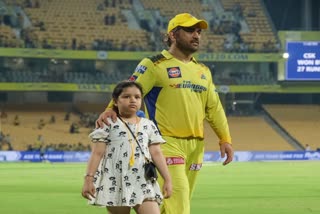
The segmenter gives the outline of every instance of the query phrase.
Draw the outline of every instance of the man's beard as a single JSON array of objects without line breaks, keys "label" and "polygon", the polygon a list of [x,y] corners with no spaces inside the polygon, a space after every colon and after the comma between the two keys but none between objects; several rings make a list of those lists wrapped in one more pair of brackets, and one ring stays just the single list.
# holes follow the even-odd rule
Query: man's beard
[{"label": "man's beard", "polygon": [[[192,54],[198,51],[199,47],[200,46],[192,46],[192,44],[190,43],[185,42],[187,41],[180,39],[182,38],[176,38],[176,47],[180,50],[185,53]],[[197,42],[199,43],[199,39]]]}]

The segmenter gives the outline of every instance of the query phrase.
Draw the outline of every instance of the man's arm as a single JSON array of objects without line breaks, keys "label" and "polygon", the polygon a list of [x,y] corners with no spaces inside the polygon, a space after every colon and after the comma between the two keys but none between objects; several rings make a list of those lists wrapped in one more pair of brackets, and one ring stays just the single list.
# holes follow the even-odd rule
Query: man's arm
[{"label": "man's arm", "polygon": [[206,119],[209,123],[211,127],[219,138],[219,144],[227,143],[232,144],[231,142],[231,138],[229,130],[229,128],[226,116],[218,94],[215,90],[215,88],[213,84],[211,84],[209,88],[209,90],[206,108]]},{"label": "man's arm", "polygon": [[219,138],[219,142],[221,157],[224,158],[226,154],[227,156],[226,160],[223,163],[223,165],[227,165],[228,163],[232,162],[234,154],[233,151],[231,138],[228,124],[226,116],[218,94],[216,91],[214,86],[212,82],[210,82],[209,90],[206,107],[206,119],[209,123],[211,127]]}]

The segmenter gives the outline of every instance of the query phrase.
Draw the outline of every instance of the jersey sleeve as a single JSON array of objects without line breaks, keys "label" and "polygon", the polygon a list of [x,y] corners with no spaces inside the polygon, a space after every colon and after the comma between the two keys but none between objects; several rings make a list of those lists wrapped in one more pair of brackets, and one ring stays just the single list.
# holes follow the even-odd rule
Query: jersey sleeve
[{"label": "jersey sleeve", "polygon": [[219,144],[224,143],[230,143],[231,145],[231,138],[228,124],[226,116],[218,94],[214,85],[211,79],[209,85],[209,89],[206,107],[206,119],[209,123],[211,127],[219,138]]},{"label": "jersey sleeve", "polygon": [[155,85],[156,77],[154,66],[154,63],[148,58],[144,58],[137,66],[133,74],[130,78],[129,80],[135,81],[142,85],[144,95],[148,93],[154,86]]}]

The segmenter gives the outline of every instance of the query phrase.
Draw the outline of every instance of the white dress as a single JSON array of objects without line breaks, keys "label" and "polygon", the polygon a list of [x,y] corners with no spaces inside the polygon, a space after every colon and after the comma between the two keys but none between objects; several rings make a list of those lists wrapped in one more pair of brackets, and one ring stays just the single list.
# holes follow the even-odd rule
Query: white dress
[{"label": "white dress", "polygon": [[[146,180],[144,174],[144,167],[145,159],[139,147],[124,123],[123,124],[119,119],[114,123],[109,119],[110,126],[105,125],[104,127],[95,130],[88,135],[94,143],[107,143],[107,148],[104,157],[101,161],[95,176],[94,179],[94,183],[96,190],[95,198],[88,202],[93,205],[104,206],[128,206],[132,207],[138,204],[142,204],[145,199],[154,200],[159,204],[161,204],[163,197],[158,183]],[[146,156],[150,159],[150,155],[148,145],[155,143],[165,143],[154,123],[152,121],[142,117],[138,125],[128,123],[131,130],[137,135],[136,137]],[[131,167],[129,163],[131,155],[134,155],[134,162]],[[133,143],[133,147],[129,140],[130,138]],[[132,154],[132,148],[134,149]]]}]

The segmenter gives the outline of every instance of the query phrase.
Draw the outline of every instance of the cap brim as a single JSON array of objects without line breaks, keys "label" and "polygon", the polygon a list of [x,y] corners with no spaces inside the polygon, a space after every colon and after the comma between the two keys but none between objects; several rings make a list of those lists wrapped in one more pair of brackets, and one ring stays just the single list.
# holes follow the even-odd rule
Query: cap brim
[{"label": "cap brim", "polygon": [[199,25],[199,28],[203,29],[207,29],[208,27],[208,23],[204,20],[191,20],[191,21],[184,23],[178,26],[185,27],[191,27],[197,25]]}]

